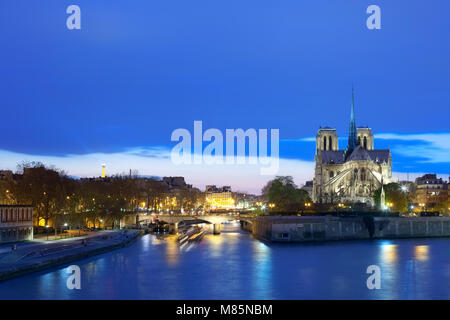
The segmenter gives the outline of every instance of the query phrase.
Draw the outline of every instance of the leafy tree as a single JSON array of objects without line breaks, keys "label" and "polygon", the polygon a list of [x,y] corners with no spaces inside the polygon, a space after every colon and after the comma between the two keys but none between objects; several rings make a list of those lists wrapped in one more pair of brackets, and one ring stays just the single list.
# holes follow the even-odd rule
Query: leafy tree
[{"label": "leafy tree", "polygon": [[274,210],[279,211],[293,211],[300,210],[305,202],[311,201],[306,191],[302,189],[298,189],[294,182],[292,176],[277,176],[276,178],[268,182],[265,187],[261,190],[264,197],[269,203],[273,203],[275,205]]},{"label": "leafy tree", "polygon": [[22,178],[10,186],[15,198],[18,203],[33,205],[37,221],[44,219],[46,225],[55,214],[62,212],[60,211],[64,206],[64,201],[66,197],[63,184],[65,173],[52,167],[47,167],[41,163],[37,162],[25,162],[19,165],[19,170],[23,172]]},{"label": "leafy tree", "polygon": [[86,179],[81,182],[80,195],[80,211],[84,214],[86,221],[91,221],[94,225],[101,220],[105,220],[105,224],[117,225],[122,217],[128,212],[132,211],[137,207],[138,201],[138,196],[139,191],[136,178],[132,176],[122,176],[116,175],[103,180],[93,179]]},{"label": "leafy tree", "polygon": [[[385,193],[385,197],[386,203],[393,203],[392,210],[396,212],[404,212],[408,211],[408,202],[407,195],[401,190],[401,186],[397,183],[390,183],[383,186]],[[380,206],[381,196],[381,187],[374,192],[374,201],[377,206]]]},{"label": "leafy tree", "polygon": [[180,189],[169,190],[168,185],[159,180],[138,177],[136,172],[112,176],[102,179],[74,179],[66,175],[65,172],[38,162],[24,162],[18,166],[18,174],[12,179],[0,180],[0,202],[5,203],[31,204],[34,208],[34,215],[36,224],[44,218],[45,224],[51,224],[59,228],[65,223],[71,226],[81,226],[91,223],[97,226],[102,220],[104,225],[116,226],[125,215],[136,210],[140,202],[145,201],[151,210],[156,210],[159,203],[163,202],[168,197],[176,197],[178,209],[183,208],[187,211],[198,208],[204,203],[204,194],[197,189],[184,187]]},{"label": "leafy tree", "polygon": [[189,188],[182,188],[177,194],[177,202],[180,206],[180,209],[183,208],[185,212],[189,212],[194,209],[197,209],[199,206],[204,200],[204,194],[197,189]]},{"label": "leafy tree", "polygon": [[15,201],[14,196],[11,192],[12,188],[12,181],[4,180],[0,180],[0,203],[3,204],[14,204]]},{"label": "leafy tree", "polygon": [[153,179],[145,179],[141,185],[141,190],[143,194],[147,197],[147,205],[151,210],[156,211],[159,203],[163,201],[169,191],[167,185],[162,183],[163,182]]}]

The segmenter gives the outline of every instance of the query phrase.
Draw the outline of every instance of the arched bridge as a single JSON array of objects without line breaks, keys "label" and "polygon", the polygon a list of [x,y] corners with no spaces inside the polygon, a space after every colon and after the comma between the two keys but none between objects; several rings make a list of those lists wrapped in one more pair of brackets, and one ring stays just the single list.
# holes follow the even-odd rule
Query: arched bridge
[{"label": "arched bridge", "polygon": [[194,216],[186,215],[164,215],[158,215],[157,218],[159,221],[168,223],[173,234],[178,232],[178,224],[183,221],[186,222],[190,221],[194,221],[198,223],[206,223],[213,224],[214,228],[214,234],[220,234],[221,228],[221,224],[225,222],[230,221],[237,220],[237,217],[232,215],[198,215]]},{"label": "arched bridge", "polygon": [[199,220],[203,221],[207,223],[214,224],[221,223],[229,221],[237,220],[237,217],[234,215],[194,215],[196,216],[188,215],[169,215],[165,214],[163,215],[156,215],[159,221],[163,221],[170,224],[171,223],[178,223],[182,221]]},{"label": "arched bridge", "polygon": [[214,233],[219,235],[221,228],[221,224],[228,221],[232,221],[240,219],[238,215],[223,214],[207,215],[185,215],[163,214],[153,214],[139,213],[128,216],[124,221],[124,225],[139,225],[153,223],[157,220],[158,221],[167,223],[170,227],[170,231],[173,233],[178,233],[178,224],[183,221],[188,222],[204,223],[213,224],[214,228]]},{"label": "arched bridge", "polygon": [[239,218],[240,218],[241,228],[247,231],[253,232],[253,224],[254,216],[253,216],[249,214],[241,214]]}]

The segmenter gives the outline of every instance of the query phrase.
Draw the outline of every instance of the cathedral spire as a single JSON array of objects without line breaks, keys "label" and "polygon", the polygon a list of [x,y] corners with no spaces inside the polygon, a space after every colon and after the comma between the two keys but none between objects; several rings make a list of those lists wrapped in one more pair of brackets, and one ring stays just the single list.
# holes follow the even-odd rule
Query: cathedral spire
[{"label": "cathedral spire", "polygon": [[350,154],[357,146],[357,133],[355,121],[354,112],[354,89],[352,84],[352,99],[351,110],[350,125],[349,130],[348,143],[346,151],[346,156]]}]

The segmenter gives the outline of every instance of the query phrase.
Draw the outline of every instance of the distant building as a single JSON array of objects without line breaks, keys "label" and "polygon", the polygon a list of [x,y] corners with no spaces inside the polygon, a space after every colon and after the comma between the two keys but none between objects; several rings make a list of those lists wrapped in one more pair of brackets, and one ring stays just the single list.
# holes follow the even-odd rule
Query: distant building
[{"label": "distant building", "polygon": [[0,180],[12,180],[13,178],[13,172],[9,170],[0,170]]},{"label": "distant building", "polygon": [[417,188],[426,189],[443,189],[446,184],[446,182],[441,178],[437,178],[437,174],[426,174],[421,177],[416,178],[415,182],[417,186]]},{"label": "distant building", "polygon": [[215,185],[207,185],[205,189],[205,192],[213,193],[230,192],[231,192],[231,186],[216,187]]},{"label": "distant building", "polygon": [[162,182],[168,186],[169,190],[173,189],[186,188],[192,188],[192,185],[186,184],[185,179],[184,177],[163,177]]},{"label": "distant building", "polygon": [[313,189],[313,182],[311,179],[310,181],[306,181],[303,187],[300,188],[308,192],[309,197],[312,197]]},{"label": "distant building", "polygon": [[255,206],[256,202],[261,201],[262,201],[261,196],[257,196],[252,194],[248,194],[239,192],[234,192],[233,194],[233,198],[235,202],[235,205],[236,209],[247,209],[251,207]]},{"label": "distant building", "polygon": [[1,219],[0,224],[0,243],[13,242],[18,241],[29,240],[33,240],[33,210],[31,206],[25,205],[0,205],[0,215]]},{"label": "distant building", "polygon": [[440,206],[444,205],[448,200],[448,194],[449,192],[448,187],[448,183],[441,178],[437,178],[437,174],[426,174],[415,180],[416,184],[415,200],[415,204],[423,209],[436,209]]},{"label": "distant building", "polygon": [[228,209],[235,208],[235,201],[232,194],[231,187],[229,186],[225,186],[218,188],[214,185],[207,185],[205,192],[206,207],[210,209]]},{"label": "distant building", "polygon": [[337,130],[333,128],[319,128],[316,138],[315,170],[313,184],[312,198],[314,202],[319,203],[358,202],[373,205],[373,193],[384,184],[391,182],[392,174],[392,160],[390,150],[386,149],[374,149],[374,144],[372,130],[367,127],[356,127],[354,115],[354,99],[352,94],[351,116],[347,148],[339,150]]},{"label": "distant building", "polygon": [[184,177],[180,176],[175,177],[162,177],[161,184],[166,191],[167,189],[166,196],[163,200],[162,198],[157,210],[165,210],[166,212],[179,211],[184,214],[186,207],[197,207],[201,205],[199,202],[194,200],[196,198],[195,194],[201,190],[193,188],[192,184],[187,184]]}]

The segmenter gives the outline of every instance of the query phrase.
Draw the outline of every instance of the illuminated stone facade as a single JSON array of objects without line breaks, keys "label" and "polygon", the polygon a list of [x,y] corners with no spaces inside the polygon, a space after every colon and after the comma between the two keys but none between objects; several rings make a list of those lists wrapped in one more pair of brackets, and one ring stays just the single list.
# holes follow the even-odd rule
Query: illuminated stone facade
[{"label": "illuminated stone facade", "polygon": [[33,240],[33,210],[31,206],[11,205],[0,205],[0,243],[21,241],[26,240]]},{"label": "illuminated stone facade", "polygon": [[214,185],[206,186],[205,194],[206,206],[209,209],[230,209],[235,207],[235,201],[231,191],[231,187],[227,186],[221,187],[223,188],[218,188]]},{"label": "illuminated stone facade", "polygon": [[421,210],[435,210],[444,209],[444,211],[450,211],[450,208],[447,207],[450,191],[448,188],[448,183],[441,178],[438,178],[436,174],[426,174],[416,179],[416,184],[417,188],[415,192],[415,205]]}]

